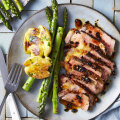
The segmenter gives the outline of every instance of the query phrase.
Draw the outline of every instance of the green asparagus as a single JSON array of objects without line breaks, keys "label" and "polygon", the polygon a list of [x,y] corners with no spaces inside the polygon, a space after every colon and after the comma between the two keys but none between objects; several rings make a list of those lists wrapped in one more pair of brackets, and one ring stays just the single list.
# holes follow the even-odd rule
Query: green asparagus
[{"label": "green asparagus", "polygon": [[[40,102],[39,110],[39,114],[43,113],[44,112],[45,104],[46,106],[46,101],[48,93],[48,89],[47,91],[48,88],[44,86],[47,86],[48,82],[48,79],[44,79],[42,83],[41,88],[39,91],[39,95],[40,95],[37,99],[38,102]],[[39,99],[39,97],[41,98],[43,99]]]},{"label": "green asparagus", "polygon": [[49,26],[49,30],[51,33],[51,28],[52,16],[52,12],[50,8],[48,7],[46,7],[46,13],[47,19]]},{"label": "green asparagus", "polygon": [[52,6],[53,14],[53,18],[51,24],[51,28],[52,40],[52,44],[55,38],[56,31],[57,27],[58,13],[58,5],[56,0],[52,0]]},{"label": "green asparagus", "polygon": [[39,92],[40,97],[39,95],[37,101],[40,102],[40,109],[39,113],[41,114],[44,110],[46,103],[47,98],[50,85],[52,81],[52,78],[53,74],[56,61],[59,51],[59,50],[61,43],[61,39],[63,35],[63,31],[64,31],[63,27],[58,27],[55,41],[54,46],[54,50],[53,48],[51,59],[52,57],[52,61],[51,74],[49,78],[43,80],[42,85]]},{"label": "green asparagus", "polygon": [[64,28],[63,41],[62,41],[60,50],[61,52],[60,51],[60,56],[59,60],[62,61],[64,52],[64,41],[66,33],[67,24],[68,18],[67,8],[65,8],[64,11],[64,23],[63,28]]},{"label": "green asparagus", "polygon": [[54,114],[58,113],[58,77],[60,70],[60,63],[58,62],[62,61],[64,52],[64,41],[66,30],[67,25],[67,21],[68,13],[67,15],[67,10],[65,7],[64,12],[64,24],[63,29],[64,27],[63,39],[61,43],[60,52],[59,53],[58,60],[56,61],[54,73],[53,84],[53,95],[52,99],[53,105],[53,112]]},{"label": "green asparagus", "polygon": [[52,98],[53,108],[53,112],[54,114],[58,113],[58,76],[60,69],[60,65],[58,59],[57,60],[55,66],[55,71],[54,69],[55,73],[54,71],[53,84],[53,93]]},{"label": "green asparagus", "polygon": [[9,0],[1,0],[6,10],[9,10],[10,8]]},{"label": "green asparagus", "polygon": [[66,28],[67,26],[68,14],[66,6],[64,9],[64,27],[63,25],[64,31],[64,36],[63,36],[65,39],[66,32]]},{"label": "green asparagus", "polygon": [[12,27],[8,21],[8,19],[7,21],[1,12],[0,13],[0,18],[5,26],[9,29],[12,30]]},{"label": "green asparagus", "polygon": [[10,9],[12,13],[13,14],[20,19],[21,19],[21,17],[19,11],[12,0],[9,0],[10,8]]},{"label": "green asparagus", "polygon": [[58,8],[56,6],[53,12],[53,18],[51,23],[51,27],[52,41],[53,44],[53,40],[54,42],[56,32],[57,26],[58,14],[57,16],[58,12]]},{"label": "green asparagus", "polygon": [[0,2],[0,8],[2,11],[6,16],[9,20],[12,20],[12,18],[10,14],[4,7]]},{"label": "green asparagus", "polygon": [[29,77],[28,77],[27,81],[25,83],[22,88],[23,88],[27,93],[35,81],[35,78]]},{"label": "green asparagus", "polygon": [[21,2],[19,1],[21,0],[14,0],[14,1],[16,4],[20,12],[23,10],[23,6]]},{"label": "green asparagus", "polygon": [[55,8],[58,4],[56,0],[51,0],[52,4],[52,10],[53,12]]}]

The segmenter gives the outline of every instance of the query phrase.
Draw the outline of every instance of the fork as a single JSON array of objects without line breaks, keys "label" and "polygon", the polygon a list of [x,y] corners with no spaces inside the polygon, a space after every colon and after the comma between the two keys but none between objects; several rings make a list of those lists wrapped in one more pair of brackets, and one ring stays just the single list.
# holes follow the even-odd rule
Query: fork
[{"label": "fork", "polygon": [[15,92],[17,90],[20,80],[20,79],[22,72],[22,65],[16,63],[14,64],[13,65],[8,76],[8,78],[5,85],[6,93],[0,106],[0,114],[1,116],[2,109],[7,98],[9,94]]}]

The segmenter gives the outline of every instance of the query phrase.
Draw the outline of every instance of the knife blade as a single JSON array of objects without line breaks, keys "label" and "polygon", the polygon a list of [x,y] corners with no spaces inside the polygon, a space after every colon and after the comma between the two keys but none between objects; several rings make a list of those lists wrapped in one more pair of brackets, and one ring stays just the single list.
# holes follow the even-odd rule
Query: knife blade
[{"label": "knife blade", "polygon": [[[10,110],[12,118],[12,120],[21,120],[19,112],[17,108],[16,102],[15,101],[14,96],[12,93],[7,97],[9,98],[7,98]],[[0,47],[0,68],[3,80],[3,81],[5,85],[8,76],[8,72],[4,57],[3,53]]]},{"label": "knife blade", "polygon": [[5,62],[3,53],[0,47],[0,68],[3,80],[4,84],[5,84],[7,79],[8,73],[7,67]]}]

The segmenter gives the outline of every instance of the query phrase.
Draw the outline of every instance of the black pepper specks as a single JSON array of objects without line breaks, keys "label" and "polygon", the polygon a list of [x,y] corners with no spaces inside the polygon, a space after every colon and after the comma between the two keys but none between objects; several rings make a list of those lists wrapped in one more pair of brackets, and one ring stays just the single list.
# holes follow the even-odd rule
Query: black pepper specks
[{"label": "black pepper specks", "polygon": [[76,95],[76,98],[80,101],[78,102],[82,103],[82,98],[78,95]]},{"label": "black pepper specks", "polygon": [[75,113],[79,110],[76,109],[72,109],[72,112]]},{"label": "black pepper specks", "polygon": [[101,40],[100,33],[98,32],[96,32],[96,36],[99,41]]},{"label": "black pepper specks", "polygon": [[67,103],[66,105],[67,109],[71,109],[72,107],[72,103]]},{"label": "black pepper specks", "polygon": [[85,72],[87,70],[83,67],[78,65],[75,65],[74,68],[74,70],[76,70],[80,72]]},{"label": "black pepper specks", "polygon": [[63,110],[66,112],[68,112],[70,110],[67,108]]},{"label": "black pepper specks", "polygon": [[87,77],[82,77],[81,80],[85,82],[87,85],[87,83],[91,83],[92,82],[91,79],[90,79]]}]

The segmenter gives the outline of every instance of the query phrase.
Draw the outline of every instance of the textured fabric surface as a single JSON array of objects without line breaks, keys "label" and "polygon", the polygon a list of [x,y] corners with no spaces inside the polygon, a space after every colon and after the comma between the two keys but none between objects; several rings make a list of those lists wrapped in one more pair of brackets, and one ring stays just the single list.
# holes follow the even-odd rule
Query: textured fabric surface
[{"label": "textured fabric surface", "polygon": [[94,119],[95,120],[120,120],[120,95],[119,97],[113,105],[103,113]]}]

